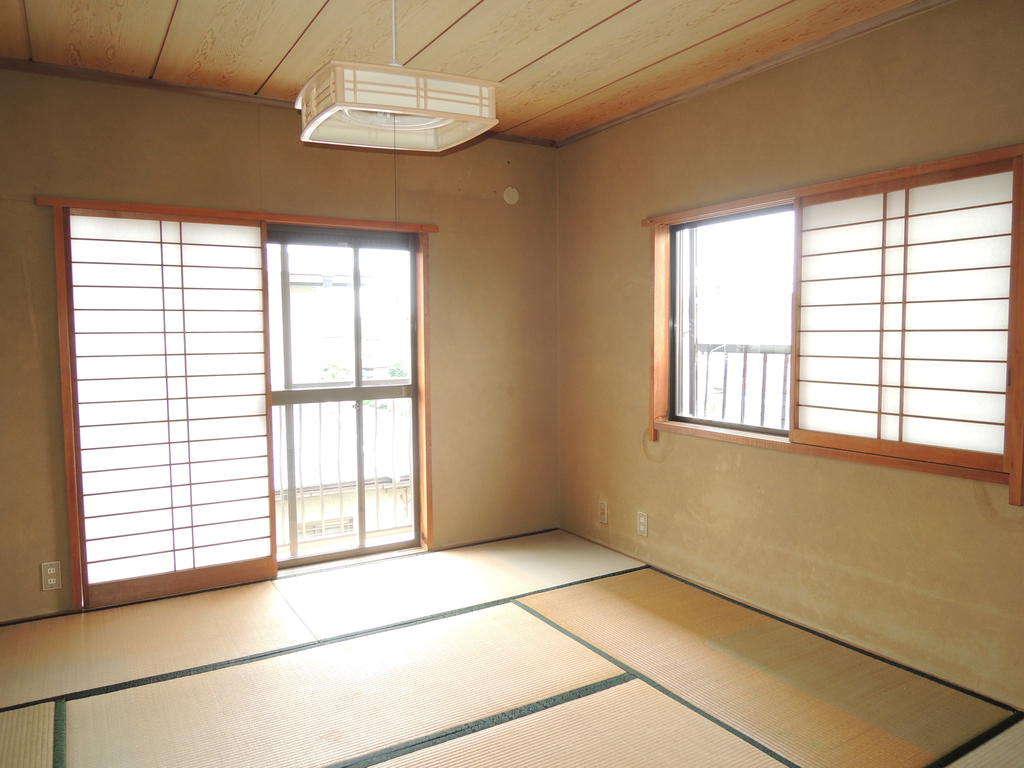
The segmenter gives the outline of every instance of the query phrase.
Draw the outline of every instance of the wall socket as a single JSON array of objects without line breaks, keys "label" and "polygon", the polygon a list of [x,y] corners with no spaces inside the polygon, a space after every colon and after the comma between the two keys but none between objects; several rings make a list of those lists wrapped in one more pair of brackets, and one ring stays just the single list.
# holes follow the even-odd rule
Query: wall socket
[{"label": "wall socket", "polygon": [[639,511],[637,517],[637,534],[642,537],[646,537],[648,534],[648,516],[646,512]]},{"label": "wall socket", "polygon": [[60,561],[52,561],[50,562],[41,563],[42,591],[59,590],[62,586]]},{"label": "wall socket", "polygon": [[599,501],[598,510],[598,522],[601,524],[608,524],[608,507],[607,502],[603,501]]}]

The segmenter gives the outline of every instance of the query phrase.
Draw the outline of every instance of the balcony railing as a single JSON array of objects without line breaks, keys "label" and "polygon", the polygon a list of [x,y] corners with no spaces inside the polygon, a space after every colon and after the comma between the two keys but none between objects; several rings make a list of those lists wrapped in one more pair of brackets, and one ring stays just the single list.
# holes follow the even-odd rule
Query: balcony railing
[{"label": "balcony railing", "polygon": [[290,559],[335,552],[370,548],[410,541],[414,538],[415,493],[412,474],[412,403],[406,398],[376,400],[298,403],[274,406],[274,445],[278,559]]},{"label": "balcony railing", "polygon": [[682,408],[689,406],[689,414],[698,419],[776,430],[787,430],[789,426],[789,393],[791,350],[789,345],[757,345],[698,343],[693,346],[694,364],[690,367],[691,377],[687,391],[689,403],[679,403]]}]

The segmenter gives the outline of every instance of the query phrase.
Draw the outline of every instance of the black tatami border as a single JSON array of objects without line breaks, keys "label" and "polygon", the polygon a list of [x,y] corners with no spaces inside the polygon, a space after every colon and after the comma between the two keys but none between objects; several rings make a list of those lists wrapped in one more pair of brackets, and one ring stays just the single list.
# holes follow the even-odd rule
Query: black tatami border
[{"label": "black tatami border", "polygon": [[777,615],[721,593],[682,577],[650,565],[650,570],[741,607],[808,633],[863,655],[923,678],[1012,713],[1018,711],[1009,705],[930,674],[864,649],[797,622]]},{"label": "black tatami border", "polygon": [[70,701],[116,692],[122,690],[210,672],[225,668],[247,664],[380,633],[431,622],[510,603],[518,599],[542,593],[647,569],[647,564],[636,567],[569,582],[520,594],[424,616],[355,631],[332,637],[308,641],[299,644],[183,669],[56,695],[0,708],[0,713],[61,700]]},{"label": "black tatami border", "polygon": [[615,687],[635,679],[632,675],[625,673],[534,702],[507,710],[497,714],[445,729],[426,736],[389,747],[355,758],[331,764],[325,768],[365,768],[492,727]]},{"label": "black tatami border", "polygon": [[[64,768],[66,764],[66,702],[250,663],[376,634],[418,625],[511,603],[522,609],[621,669],[623,674],[481,719],[442,730],[427,736],[334,764],[328,768],[363,768],[513,720],[636,679],[641,681],[789,768],[800,766],[663,686],[651,678],[590,643],[522,602],[522,598],[645,570],[650,570],[754,612],[809,633],[815,636],[1005,710],[1010,713],[1007,718],[924,767],[929,768],[944,768],[1024,719],[1023,713],[1001,702],[855,646],[800,624],[755,607],[679,576],[648,565],[636,567],[556,585],[504,598],[340,635],[180,670],[82,690],[0,708],[4,712],[47,703],[54,703],[53,768]],[[321,570],[352,567],[368,562],[346,564]],[[415,556],[427,552],[415,552],[403,556]],[[550,532],[540,531],[525,536]]]},{"label": "black tatami border", "polygon": [[788,768],[801,768],[798,764],[794,763],[755,739],[742,732],[680,696],[643,673],[618,659],[577,635],[526,604],[514,599],[513,603],[528,613],[621,669],[630,676],[641,681],[735,736]]},{"label": "black tatami border", "polygon": [[66,702],[62,697],[54,701],[53,733],[52,764],[53,768],[65,768],[66,764]]}]

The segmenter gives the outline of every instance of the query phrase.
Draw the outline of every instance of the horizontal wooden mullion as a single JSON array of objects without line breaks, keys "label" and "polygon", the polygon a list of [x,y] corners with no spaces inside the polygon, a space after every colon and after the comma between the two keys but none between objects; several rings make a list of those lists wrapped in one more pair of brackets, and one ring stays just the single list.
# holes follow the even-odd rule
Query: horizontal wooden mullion
[{"label": "horizontal wooden mullion", "polygon": [[94,519],[102,519],[127,515],[162,511],[166,510],[212,506],[218,504],[231,503],[241,501],[246,501],[267,500],[267,494],[262,494],[255,497],[243,497],[221,501],[196,503],[192,503],[181,505],[162,506],[154,508],[139,509],[113,513],[108,513],[100,515],[94,515],[82,518],[87,521]]},{"label": "horizontal wooden mullion", "polygon": [[[179,263],[156,263],[101,261],[94,261],[72,260],[72,266],[82,264],[116,267],[125,266],[144,267],[158,269],[222,269],[256,271],[262,271],[262,266],[250,267],[226,264],[222,265],[206,265]],[[253,247],[254,251],[259,251],[259,247]],[[163,285],[164,288],[176,287]],[[203,246],[207,247],[222,247],[220,246]],[[239,247],[237,246],[221,246],[225,247]]]},{"label": "horizontal wooden mullion", "polygon": [[[191,312],[242,313],[263,312],[266,310],[260,309],[216,309],[208,308],[198,309],[180,308],[182,309],[150,308],[114,307],[105,307],[103,308],[78,308],[74,310],[77,312],[88,312],[93,311],[106,312]],[[164,290],[159,288],[146,288],[146,290]],[[207,290],[205,289],[187,289],[190,290]],[[179,290],[175,288],[166,290]],[[113,287],[122,287],[120,286],[110,286]]]},{"label": "horizontal wooden mullion", "polygon": [[[914,386],[902,385],[903,389],[979,394],[1005,394],[1005,390],[987,390],[963,389],[940,387]],[[800,378],[799,383],[833,384],[849,386],[901,388],[901,385],[873,383],[804,379]]]},{"label": "horizontal wooden mullion", "polygon": [[849,408],[837,406],[827,406],[799,401],[796,406],[806,408],[813,408],[821,410],[861,413],[872,415],[887,415],[926,419],[937,421],[999,426],[1005,426],[1005,422],[997,422],[974,420],[941,416],[933,416],[904,412],[900,413],[886,410]]},{"label": "horizontal wooden mullion", "polygon": [[823,252],[802,253],[801,258],[809,258],[818,256],[837,255],[875,251],[886,249],[934,245],[1008,237],[1012,236],[1010,231],[1006,233],[929,241],[915,242],[906,242],[898,244],[886,244],[880,243],[876,246]]},{"label": "horizontal wooden mullion", "polygon": [[[132,381],[161,380],[169,378],[198,378],[250,376],[262,375],[263,372],[255,372],[251,373],[211,374],[189,374],[181,376],[169,376],[165,374],[153,376],[130,376],[108,377],[101,377],[85,379],[79,377],[79,381]],[[163,354],[156,354],[148,356],[157,357],[167,357]],[[262,351],[257,353],[245,353],[248,354],[262,354]],[[120,401],[102,401],[105,402],[122,402]],[[265,393],[261,390],[260,394]]]},{"label": "horizontal wooden mullion", "polygon": [[969,332],[1004,332],[1009,329],[1005,327],[995,328],[964,328],[942,329],[892,328],[879,328],[850,329],[837,329],[801,328],[800,333],[915,333],[946,333]]},{"label": "horizontal wooden mullion", "polygon": [[837,307],[864,306],[876,306],[880,304],[885,304],[895,306],[900,306],[904,304],[920,304],[949,303],[971,301],[1004,301],[1009,300],[1009,297],[989,297],[982,299],[976,298],[956,299],[931,299],[899,301],[876,301],[821,304],[801,304],[798,308]]},{"label": "horizontal wooden mullion", "polygon": [[[190,334],[263,334],[262,328],[257,330],[193,331],[186,330],[176,331],[157,330],[149,331],[76,331],[76,336],[105,335],[134,335],[157,334],[162,335],[183,333]],[[138,310],[141,311],[158,311],[163,312],[163,310]],[[173,312],[182,310],[166,310]],[[165,356],[160,354],[155,354],[155,356]]]},{"label": "horizontal wooden mullion", "polygon": [[[84,451],[130,448],[137,448],[164,445],[188,443],[198,443],[213,442],[227,440],[262,438],[267,437],[266,433],[262,434],[253,434],[236,436],[179,440],[174,441],[164,440],[148,443],[101,446],[82,449]],[[151,423],[159,423],[157,422],[148,422]]]},{"label": "horizontal wooden mullion", "polygon": [[[800,233],[806,233],[823,231],[833,229],[839,229],[851,226],[856,226],[865,224],[882,223],[888,220],[893,220],[902,218],[904,217],[889,217],[888,219],[879,217],[865,220],[850,221],[838,224],[815,227],[802,228]],[[804,208],[812,204],[804,202]]]},{"label": "horizontal wooden mullion", "polygon": [[[210,421],[239,418],[255,418],[268,416],[267,410],[261,413],[232,416],[198,417],[175,419],[163,419],[144,421],[110,423],[81,425],[82,429],[97,427],[126,426],[145,424],[179,423],[186,422]],[[95,446],[98,447],[128,447],[126,446]],[[165,442],[187,442],[185,441],[173,441],[169,440]],[[215,438],[218,439],[230,439],[228,438]],[[174,399],[185,399],[183,398],[171,398]]]},{"label": "horizontal wooden mullion", "polygon": [[[167,554],[171,554],[177,551],[173,548],[169,549],[160,549],[152,551],[101,559],[91,560],[86,560],[86,564],[90,565],[129,560],[156,555]],[[172,528],[165,531],[151,532],[142,532],[138,534],[130,534],[133,535],[145,535],[148,533],[173,532]],[[182,547],[180,551],[186,551],[192,549],[191,545],[190,547]]]},{"label": "horizontal wooden mullion", "polygon": [[[106,472],[125,471],[139,469],[157,469],[170,466],[172,463],[177,466],[188,464],[189,465],[198,465],[214,463],[222,461],[236,461],[252,459],[264,459],[268,455],[264,453],[258,455],[233,457],[218,459],[209,459],[197,461],[177,462],[171,462],[152,465],[147,465],[116,467],[98,470],[83,470],[81,474],[86,475]],[[185,443],[189,441],[180,441],[180,443]],[[162,445],[158,443],[153,445]]]},{"label": "horizontal wooden mullion", "polygon": [[[880,223],[888,221],[895,221],[912,218],[986,208],[1009,204],[1013,203],[1012,199],[998,202],[981,204],[917,213],[864,220],[846,222],[841,224],[829,225],[818,227],[805,228],[801,230],[803,233],[814,232],[872,223]],[[804,202],[805,206],[814,204]]]},{"label": "horizontal wooden mullion", "polygon": [[[89,542],[107,541],[160,533],[172,533],[178,530],[186,530],[258,520],[268,520],[267,515],[257,516],[208,523],[192,524],[152,530],[139,531],[135,533],[123,534],[85,539]],[[165,554],[166,550],[159,552],[146,553],[116,558],[109,558],[108,560],[124,559],[128,557],[143,556],[147,554]],[[233,540],[217,543],[234,543],[234,541],[242,541],[253,540],[266,537],[261,536],[250,539]],[[189,549],[196,548],[195,544],[179,549]],[[205,544],[199,547],[213,546]],[[88,562],[106,562],[97,560]]]},{"label": "horizontal wooden mullion", "polygon": [[1003,470],[1003,454],[989,454],[980,452],[884,440],[880,439],[841,435],[800,429],[790,430],[790,438],[792,442],[836,449],[930,462],[934,463],[999,472]]},{"label": "horizontal wooden mullion", "polygon": [[[70,238],[72,243],[79,241],[85,242],[116,243],[124,243],[144,245],[177,246],[183,246],[211,248],[226,248],[237,249],[242,248],[257,251],[262,250],[260,245],[236,245],[221,243],[214,243],[168,240],[162,239],[158,240],[128,239],[104,237],[86,237],[74,236]],[[87,262],[77,261],[72,256],[71,263],[99,263],[120,264],[123,262]],[[185,223],[211,223],[209,222],[202,222],[186,221]],[[255,226],[246,221],[242,226]],[[155,266],[152,264],[139,264],[145,266]],[[177,263],[164,266],[179,266]]]},{"label": "horizontal wooden mullion", "polygon": [[884,356],[880,358],[876,355],[868,356],[838,355],[829,355],[801,353],[799,358],[811,357],[829,359],[870,360],[888,360],[897,361],[902,360],[920,362],[946,362],[969,363],[991,363],[1006,364],[1008,360],[1002,359],[967,359],[945,358],[896,357]]},{"label": "horizontal wooden mullion", "polygon": [[[905,418],[910,418],[925,419],[935,421],[975,424],[1005,427],[1005,421],[988,421],[976,420],[945,416],[934,416],[909,412],[905,410],[900,414],[893,413],[886,411],[882,411],[887,415],[899,415]],[[914,388],[904,388],[908,390]],[[1002,393],[993,393],[997,395]]]},{"label": "horizontal wooden mullion", "polygon": [[[199,481],[190,481],[182,483],[171,483],[153,486],[87,493],[83,493],[83,498],[94,498],[116,494],[179,488],[188,488],[198,486],[211,485],[217,483],[269,479],[269,474],[252,476],[230,477],[215,480]],[[176,506],[193,506],[191,503]],[[180,462],[181,467],[190,462]],[[160,507],[156,509],[164,509],[169,507]],[[221,502],[205,502],[209,503],[223,503]]]},{"label": "horizontal wooden mullion", "polygon": [[[183,507],[186,506],[194,508],[210,506],[218,504],[231,503],[243,501],[268,500],[268,494],[262,494],[255,497],[242,497],[219,501],[204,502],[196,503],[191,503],[187,505],[179,505]],[[264,477],[269,480],[269,475]],[[263,477],[255,479],[264,479]]]},{"label": "horizontal wooden mullion", "polygon": [[[165,554],[169,554],[180,551],[184,552],[220,546],[227,544],[241,543],[251,541],[257,541],[270,538],[269,532],[267,535],[231,540],[210,544],[196,545],[192,544],[186,547],[163,549],[123,556],[86,561],[88,565],[130,560],[137,558]],[[139,536],[154,533],[165,533],[177,530],[188,530],[195,526],[182,526],[182,527],[156,531],[148,531],[135,534],[129,534],[126,536]],[[99,541],[99,539],[93,539],[88,541]],[[122,537],[109,537],[113,539]]]},{"label": "horizontal wooden mullion", "polygon": [[[265,396],[265,388],[254,392],[214,395],[185,395],[178,397],[167,396],[155,398],[123,399],[99,401],[91,401],[79,400],[79,405],[109,405],[129,403],[150,402],[154,403],[183,400],[187,401],[208,400],[241,397],[250,397]],[[180,419],[167,419],[168,422],[193,420],[187,417]],[[186,375],[176,376],[158,377],[161,378],[188,378]],[[113,379],[120,381],[129,381],[134,380],[129,377],[121,379]],[[89,426],[106,426],[104,425],[85,425]],[[233,418],[231,417],[215,417],[219,418]],[[155,422],[139,422],[143,423],[157,423]],[[260,374],[247,374],[251,376]]]},{"label": "horizontal wooden mullion", "polygon": [[273,578],[277,572],[277,563],[273,551],[269,556],[213,566],[205,566],[182,571],[167,572],[144,577],[86,585],[85,590],[86,607],[93,608],[155,598]]},{"label": "horizontal wooden mullion", "polygon": [[[120,288],[136,290],[166,290],[219,291],[246,292],[262,293],[262,288],[215,287],[182,285],[178,286],[156,285],[126,285],[120,284],[116,285],[75,283],[72,288],[93,288],[116,289]],[[160,311],[186,311],[165,308]],[[238,311],[263,311],[261,310],[234,310]]]},{"label": "horizontal wooden mullion", "polygon": [[241,539],[236,539],[209,544],[197,545],[193,545],[187,549],[196,550],[200,550],[230,544],[264,540],[265,539],[269,540],[271,537],[269,531],[268,534],[264,536],[258,536]]},{"label": "horizontal wooden mullion", "polygon": [[838,406],[826,406],[803,402],[798,400],[797,405],[799,407],[803,407],[814,408],[822,410],[862,413],[872,415],[876,415],[880,412],[876,409],[868,409],[850,408]]},{"label": "horizontal wooden mullion", "polygon": [[[926,270],[906,272],[891,272],[835,277],[801,279],[801,283],[830,282],[872,278],[901,277],[920,275],[983,271],[987,270],[1008,269],[1011,265],[1008,263],[1003,265],[998,265],[936,270]],[[981,297],[974,300],[986,300]]]},{"label": "horizontal wooden mullion", "polygon": [[[190,357],[218,355],[258,355],[262,356],[264,352],[261,350],[249,352],[194,352],[168,353],[164,352],[121,354],[76,355],[76,359],[120,358],[155,357],[167,357],[186,356]],[[264,372],[260,371],[249,374],[239,374],[242,375],[257,375]],[[165,335],[161,332],[152,332],[162,335]]]}]

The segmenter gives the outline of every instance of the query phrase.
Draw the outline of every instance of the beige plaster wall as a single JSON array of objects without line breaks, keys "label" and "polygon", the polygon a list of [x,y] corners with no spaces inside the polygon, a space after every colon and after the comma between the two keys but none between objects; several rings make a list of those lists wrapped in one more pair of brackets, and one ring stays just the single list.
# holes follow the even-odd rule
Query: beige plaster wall
[{"label": "beige plaster wall", "polygon": [[[33,204],[35,194],[388,220],[394,217],[394,159],[391,154],[308,147],[298,141],[298,116],[291,110],[126,86],[0,71],[0,350],[0,487],[0,620],[41,614],[70,607],[68,592],[40,592],[39,562],[59,558],[68,568],[51,219],[50,210]],[[434,527],[436,544],[442,546],[533,531],[556,525],[554,282],[555,204],[554,150],[490,139],[443,157],[405,156],[398,164],[398,218],[438,224],[440,232],[432,237],[428,271],[433,435]],[[520,188],[521,200],[514,208],[503,203],[502,190],[509,184]]]},{"label": "beige plaster wall", "polygon": [[[961,0],[773,70],[650,114],[559,150],[559,447],[563,527],[747,601],[1019,706],[1024,704],[1024,509],[1007,506],[1006,487],[672,435],[646,442],[651,276],[645,216],[1024,141],[1024,4],[1017,0]],[[650,537],[634,536],[637,510],[650,514]],[[597,504],[609,502],[611,525],[597,525]]]}]

